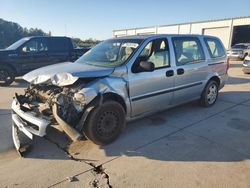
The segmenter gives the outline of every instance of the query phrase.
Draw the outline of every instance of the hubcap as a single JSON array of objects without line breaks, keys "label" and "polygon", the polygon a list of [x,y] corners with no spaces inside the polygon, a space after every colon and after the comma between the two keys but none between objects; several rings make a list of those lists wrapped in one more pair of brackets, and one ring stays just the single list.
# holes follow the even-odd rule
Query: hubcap
[{"label": "hubcap", "polygon": [[213,104],[216,100],[217,96],[217,91],[218,93],[216,84],[212,84],[208,89],[207,98],[207,100],[209,104]]},{"label": "hubcap", "polygon": [[112,111],[107,111],[100,115],[97,125],[97,131],[99,135],[105,137],[109,137],[113,135],[116,131],[118,126],[118,123],[119,121],[116,113]]}]

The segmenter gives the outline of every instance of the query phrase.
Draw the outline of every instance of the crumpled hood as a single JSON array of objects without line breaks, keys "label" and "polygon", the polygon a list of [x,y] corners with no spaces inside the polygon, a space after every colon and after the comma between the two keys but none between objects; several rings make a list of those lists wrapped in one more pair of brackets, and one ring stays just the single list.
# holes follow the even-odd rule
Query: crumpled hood
[{"label": "crumpled hood", "polygon": [[53,85],[63,86],[72,84],[80,78],[102,77],[111,74],[114,70],[114,68],[101,67],[90,65],[80,63],[76,63],[66,62],[67,63],[63,63],[52,65],[37,69],[28,73],[23,76],[23,79],[29,82],[34,84],[38,84],[51,81]]}]

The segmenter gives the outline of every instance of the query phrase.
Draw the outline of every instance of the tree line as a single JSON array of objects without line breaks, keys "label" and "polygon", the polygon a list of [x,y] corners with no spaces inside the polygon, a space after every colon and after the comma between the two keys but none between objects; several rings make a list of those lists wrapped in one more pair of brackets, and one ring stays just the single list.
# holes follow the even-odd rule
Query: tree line
[{"label": "tree line", "polygon": [[46,33],[40,29],[34,28],[29,28],[31,29],[24,28],[18,24],[13,22],[6,21],[0,18],[0,48],[5,48],[18,40],[24,37],[33,36],[48,36],[52,33]]},{"label": "tree line", "polygon": [[[20,26],[18,23],[7,21],[0,18],[0,49],[6,48],[18,40],[24,37],[35,36],[51,36],[51,32],[49,32],[47,33],[40,29],[36,28],[31,28],[29,29],[25,27]],[[79,47],[80,46],[91,46],[96,44],[100,42],[99,40],[90,39],[84,40],[79,39],[81,38],[73,38],[73,39]]]}]

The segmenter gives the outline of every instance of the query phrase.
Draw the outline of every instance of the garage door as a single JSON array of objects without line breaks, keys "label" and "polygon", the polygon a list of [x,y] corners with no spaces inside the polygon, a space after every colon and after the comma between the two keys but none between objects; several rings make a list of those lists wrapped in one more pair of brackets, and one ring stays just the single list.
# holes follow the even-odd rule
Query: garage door
[{"label": "garage door", "polygon": [[207,28],[203,29],[203,34],[206,35],[215,36],[219,38],[220,38],[220,39],[223,43],[226,49],[227,47],[228,49],[229,44],[230,34],[230,27],[222,27],[218,28]]},{"label": "garage door", "polygon": [[250,25],[244,25],[240,26],[234,26],[233,33],[232,41],[232,45],[239,43],[250,43]]}]

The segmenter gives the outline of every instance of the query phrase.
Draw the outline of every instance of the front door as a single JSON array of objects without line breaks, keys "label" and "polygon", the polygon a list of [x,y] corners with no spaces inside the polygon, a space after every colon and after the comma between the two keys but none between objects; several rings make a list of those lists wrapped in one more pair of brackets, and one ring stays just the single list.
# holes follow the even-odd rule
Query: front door
[{"label": "front door", "polygon": [[33,38],[28,41],[23,45],[21,46],[19,50],[19,55],[15,58],[18,58],[16,60],[21,66],[22,73],[26,73],[32,70],[48,65],[48,49],[46,41],[44,38]]},{"label": "front door", "polygon": [[[164,39],[156,39],[149,42],[141,52],[137,59],[132,67],[131,73],[128,75],[129,83],[129,91],[131,102],[132,112],[131,116],[136,116],[156,111],[165,108],[167,108],[173,96],[174,78],[174,73],[171,67],[170,58],[169,47],[167,39],[163,38]],[[155,67],[154,71],[150,72],[136,71],[136,70],[139,65],[140,61],[148,61],[153,63]]]}]

